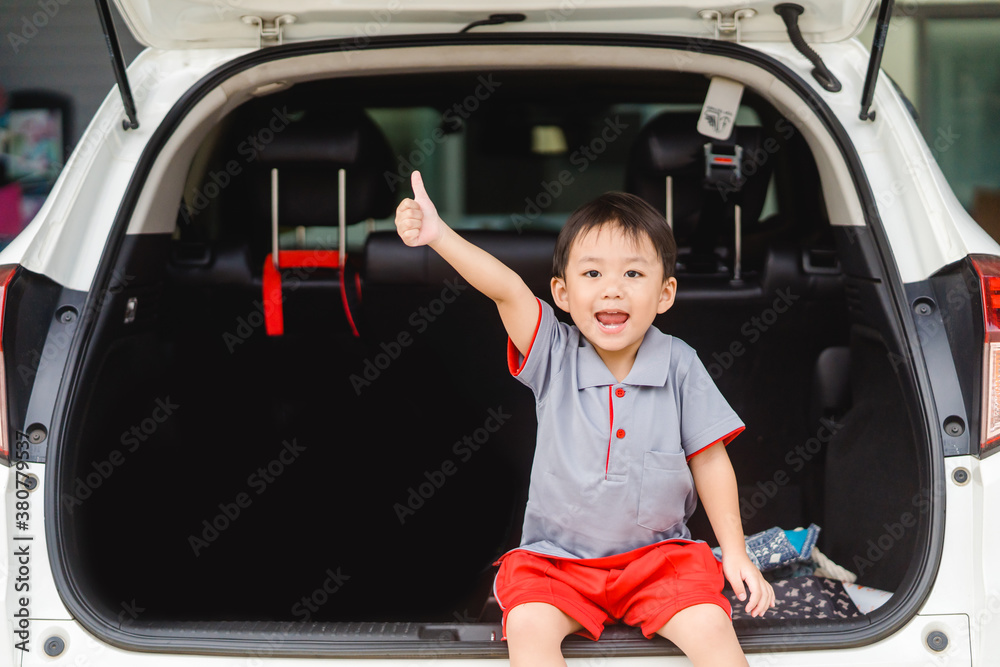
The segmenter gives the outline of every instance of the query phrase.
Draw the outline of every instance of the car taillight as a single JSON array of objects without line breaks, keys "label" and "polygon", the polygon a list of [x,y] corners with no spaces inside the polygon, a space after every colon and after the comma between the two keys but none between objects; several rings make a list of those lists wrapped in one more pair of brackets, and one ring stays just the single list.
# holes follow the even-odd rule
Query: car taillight
[{"label": "car taillight", "polygon": [[971,260],[979,276],[983,310],[985,335],[984,340],[982,401],[980,447],[980,454],[984,454],[1000,446],[1000,257],[985,255],[971,255]]},{"label": "car taillight", "polygon": [[6,373],[3,349],[3,325],[8,287],[18,267],[17,265],[2,265],[0,269],[0,459],[5,461],[9,460],[9,440],[8,417],[6,386]]}]

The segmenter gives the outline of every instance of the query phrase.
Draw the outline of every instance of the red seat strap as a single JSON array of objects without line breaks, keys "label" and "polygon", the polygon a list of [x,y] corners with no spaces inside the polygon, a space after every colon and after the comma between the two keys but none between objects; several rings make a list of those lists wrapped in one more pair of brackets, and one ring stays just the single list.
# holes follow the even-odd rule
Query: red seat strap
[{"label": "red seat strap", "polygon": [[[268,336],[283,336],[283,317],[281,283],[281,271],[274,266],[271,252],[264,260],[262,287],[266,329]],[[279,264],[281,268],[327,268],[337,270],[343,299],[343,277],[339,275],[340,264],[339,250],[289,250],[279,252]],[[345,310],[355,336],[358,334],[345,300]]]}]

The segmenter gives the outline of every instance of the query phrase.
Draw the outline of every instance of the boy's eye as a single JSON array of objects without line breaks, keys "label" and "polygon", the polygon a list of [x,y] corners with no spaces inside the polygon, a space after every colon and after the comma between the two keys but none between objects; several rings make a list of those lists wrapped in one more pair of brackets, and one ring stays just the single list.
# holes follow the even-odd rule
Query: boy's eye
[{"label": "boy's eye", "polygon": [[596,270],[590,270],[584,273],[585,278],[586,277],[595,278],[600,276],[600,273]]},{"label": "boy's eye", "polygon": [[630,270],[626,272],[626,276],[630,278],[636,278],[641,276],[642,274],[639,272],[635,270]]}]

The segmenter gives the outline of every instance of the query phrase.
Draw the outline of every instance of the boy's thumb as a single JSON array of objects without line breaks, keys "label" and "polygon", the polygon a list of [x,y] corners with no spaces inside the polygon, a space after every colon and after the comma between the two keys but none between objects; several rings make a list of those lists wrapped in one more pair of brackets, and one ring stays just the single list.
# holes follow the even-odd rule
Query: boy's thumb
[{"label": "boy's thumb", "polygon": [[429,199],[426,191],[419,171],[414,171],[411,176],[411,184],[414,195],[414,199]]}]

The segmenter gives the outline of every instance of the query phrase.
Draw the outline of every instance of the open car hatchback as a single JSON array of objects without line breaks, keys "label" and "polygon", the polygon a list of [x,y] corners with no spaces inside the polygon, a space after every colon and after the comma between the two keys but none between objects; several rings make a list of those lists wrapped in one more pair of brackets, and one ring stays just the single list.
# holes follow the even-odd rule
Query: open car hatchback
[{"label": "open car hatchback", "polygon": [[[1000,545],[990,508],[1000,502],[1000,466],[991,455],[1000,433],[1000,247],[961,209],[921,138],[906,102],[856,35],[876,3],[526,2],[502,10],[483,2],[322,3],[116,0],[129,28],[148,48],[129,66],[88,127],[41,212],[0,254],[3,442],[8,631],[0,634],[3,664],[198,665],[307,664],[309,659],[364,658],[385,666],[403,659],[448,658],[486,665],[506,659],[491,563],[519,543],[536,427],[533,397],[507,371],[505,334],[495,307],[427,248],[406,248],[395,233],[393,213],[418,168],[445,220],[517,271],[540,298],[548,300],[554,239],[571,210],[607,189],[636,193],[665,215],[679,243],[677,303],[654,324],[691,344],[748,428],[730,445],[746,534],[810,527],[810,557],[771,572],[780,605],[754,620],[735,606],[734,624],[751,664],[985,665],[1000,655],[1000,579],[989,557]],[[670,642],[615,625],[597,642],[570,636],[565,654],[624,666],[645,655],[680,665],[685,660]],[[690,523],[695,539],[714,539],[703,512]]]}]

